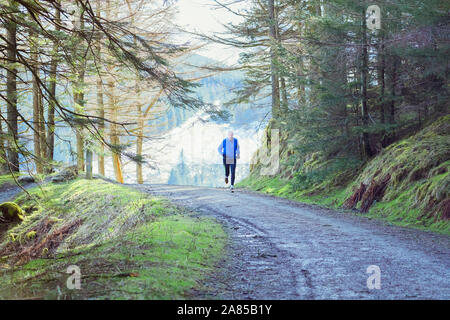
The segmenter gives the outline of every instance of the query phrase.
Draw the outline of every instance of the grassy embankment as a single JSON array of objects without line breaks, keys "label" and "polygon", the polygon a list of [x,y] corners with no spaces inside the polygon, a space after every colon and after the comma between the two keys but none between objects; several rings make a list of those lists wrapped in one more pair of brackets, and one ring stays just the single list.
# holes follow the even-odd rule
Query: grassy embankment
[{"label": "grassy embankment", "polygon": [[[37,188],[30,190],[33,200],[23,193],[15,201],[29,212],[24,221],[12,227],[0,237],[0,299],[21,298],[70,299],[74,298],[113,299],[169,299],[190,298],[194,290],[204,290],[203,281],[216,267],[222,257],[226,241],[226,235],[220,224],[212,219],[199,216],[176,207],[164,199],[153,197],[130,188],[98,180],[78,179],[67,183],[46,185],[41,189]],[[69,290],[66,285],[69,276],[66,272],[69,265],[78,265],[81,273],[81,290]]]},{"label": "grassy embankment", "polygon": [[[367,213],[358,213],[368,217],[382,219],[394,224],[450,234],[450,177],[449,173],[450,165],[450,116],[446,116],[439,119],[416,134],[393,144],[388,147],[361,168],[355,168],[348,179],[349,172],[329,171],[332,173],[314,177],[314,172],[326,172],[327,167],[326,162],[322,161],[319,156],[312,156],[300,166],[291,179],[285,179],[285,171],[274,177],[261,176],[254,172],[247,178],[237,186],[310,204],[316,204],[330,208],[339,209],[343,208],[345,202],[364,184],[368,190],[373,182],[374,186],[384,179],[388,180],[385,189],[380,198],[375,200]],[[357,201],[355,209],[361,209],[361,201]]]}]

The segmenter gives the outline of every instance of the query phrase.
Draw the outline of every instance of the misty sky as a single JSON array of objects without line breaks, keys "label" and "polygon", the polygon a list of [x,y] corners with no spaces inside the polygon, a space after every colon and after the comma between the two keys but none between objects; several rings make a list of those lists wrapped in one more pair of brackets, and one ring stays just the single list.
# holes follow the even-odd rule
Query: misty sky
[{"label": "misty sky", "polygon": [[[216,3],[212,0],[179,0],[177,6],[179,10],[176,23],[190,31],[197,31],[209,34],[216,32],[223,32],[224,30],[221,23],[227,23],[229,22],[238,23],[240,18],[225,9],[217,7]],[[230,64],[236,63],[239,56],[239,50],[234,48],[230,48],[215,44],[213,45],[208,45],[208,47],[199,51],[199,54]],[[183,36],[183,40],[187,40]]]}]

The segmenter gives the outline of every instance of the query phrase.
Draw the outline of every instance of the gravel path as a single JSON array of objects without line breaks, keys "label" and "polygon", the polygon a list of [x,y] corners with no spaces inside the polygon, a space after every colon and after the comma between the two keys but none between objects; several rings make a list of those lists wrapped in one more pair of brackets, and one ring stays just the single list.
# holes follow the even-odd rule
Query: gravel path
[{"label": "gravel path", "polygon": [[[247,191],[238,190],[233,194],[224,189],[183,186],[155,185],[132,185],[140,190],[169,198],[175,203],[215,217],[225,225],[230,234],[229,255],[217,274],[206,284],[212,288],[209,297],[228,299],[450,299],[450,237],[406,228],[390,226],[382,222],[324,209]],[[378,265],[381,271],[381,289],[367,289],[367,268],[371,265]]]},{"label": "gravel path", "polygon": [[[23,190],[23,189],[14,184],[10,184],[8,183],[1,186],[0,187],[0,203],[9,201],[13,201]],[[29,189],[34,187],[38,185],[35,183],[27,183],[22,185],[24,189]]]}]

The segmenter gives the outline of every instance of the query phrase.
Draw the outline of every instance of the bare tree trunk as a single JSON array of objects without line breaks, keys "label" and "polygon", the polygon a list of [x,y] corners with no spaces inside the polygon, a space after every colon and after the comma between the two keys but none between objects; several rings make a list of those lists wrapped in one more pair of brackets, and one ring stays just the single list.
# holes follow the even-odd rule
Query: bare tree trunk
[{"label": "bare tree trunk", "polygon": [[281,93],[282,103],[282,110],[285,114],[288,110],[288,102],[287,95],[286,82],[284,77],[280,77]]},{"label": "bare tree trunk", "polygon": [[[84,92],[83,94],[84,86],[84,82],[85,66],[86,66],[84,57],[81,57],[78,68],[75,72],[77,73],[77,80],[75,86],[76,91],[74,94],[75,110],[79,113],[84,113]],[[84,138],[83,127],[81,126],[76,129],[76,136],[77,158],[77,163],[78,171],[81,172],[85,170],[84,147]],[[83,17],[84,13],[82,7],[81,9],[79,19],[76,24],[82,31],[84,28],[84,19]]]},{"label": "bare tree trunk", "polygon": [[[137,111],[139,116],[138,125],[137,142],[136,153],[139,158],[139,160],[136,165],[136,170],[137,180],[138,184],[144,184],[143,173],[143,168],[142,164],[143,156],[143,142],[145,130],[145,122],[148,116],[152,109],[158,101],[160,97],[163,92],[162,88],[155,96],[151,101],[144,113],[142,109],[142,104],[138,103],[137,107]],[[135,89],[139,102],[140,98],[141,89],[137,83]]]},{"label": "bare tree trunk", "polygon": [[[103,89],[103,84],[101,78],[97,78],[97,95],[98,115],[102,118],[100,121],[99,126],[99,130],[100,134],[104,137],[105,128],[105,124],[103,119],[105,116],[104,106]],[[98,155],[98,173],[104,176],[105,174],[105,161],[104,154],[105,150],[104,145],[102,141],[100,141],[100,151]]]},{"label": "bare tree trunk", "polygon": [[[79,172],[83,172],[85,168],[84,157],[84,141],[83,137],[82,128],[77,128],[75,129],[76,133],[76,143],[77,163],[77,167]],[[74,92],[73,96],[74,96],[75,109],[77,113],[83,112],[82,111],[80,107],[82,103],[83,103],[81,98],[80,97],[81,93]]]},{"label": "bare tree trunk", "polygon": [[6,139],[4,137],[5,134],[3,130],[3,117],[1,107],[0,108],[0,174],[6,174],[8,171],[6,148],[6,144],[5,143]]},{"label": "bare tree trunk", "polygon": [[43,103],[41,90],[39,82],[39,72],[40,68],[38,48],[37,44],[39,40],[38,36],[34,32],[30,32],[29,39],[30,44],[32,64],[33,68],[32,81],[33,109],[33,118],[34,140],[34,150],[36,170],[37,173],[44,173],[44,162],[46,158],[46,148],[45,123]]},{"label": "bare tree trunk", "polygon": [[[120,152],[118,149],[120,146],[120,141],[119,134],[117,126],[114,122],[117,122],[117,112],[118,114],[115,92],[115,88],[112,76],[111,76],[113,69],[111,64],[107,63],[106,66],[109,75],[108,78],[108,85],[109,109],[111,113],[111,118],[113,122],[110,124],[110,142],[112,146],[112,157],[113,165],[116,181],[120,183],[124,183],[121,165],[120,156]],[[109,19],[111,18],[111,0],[106,0],[106,18]]]},{"label": "bare tree trunk", "polygon": [[[385,116],[385,60],[384,43],[383,45],[384,38],[382,35],[380,39],[381,43],[378,47],[378,84],[380,87],[380,122],[384,125],[386,121]],[[385,130],[383,129],[381,133],[382,135],[381,144],[384,148],[386,145]]]},{"label": "bare tree trunk", "polygon": [[[144,123],[143,119],[139,119],[139,125],[140,129],[138,130],[137,143],[136,152],[138,156],[142,157],[143,151],[143,143],[144,127]],[[136,164],[137,182],[138,184],[142,184],[144,183],[142,165],[142,161],[138,161]]]},{"label": "bare tree trunk", "polygon": [[382,44],[380,48],[379,58],[379,62],[380,64],[378,74],[378,80],[380,87],[380,117],[381,123],[385,124],[385,100],[384,102],[385,96],[385,60],[383,50],[384,52],[384,47]]},{"label": "bare tree trunk", "polygon": [[[361,71],[362,89],[362,111],[361,109],[362,117],[363,129],[367,130],[368,126],[369,117],[367,99],[367,87],[368,83],[367,79],[368,75],[368,58],[367,37],[366,28],[367,30],[365,15],[365,11],[363,11],[362,20],[363,20],[362,33],[362,67]],[[362,135],[363,150],[365,158],[368,158],[372,156],[370,145],[369,133],[366,131],[364,131]]]},{"label": "bare tree trunk", "polygon": [[[97,100],[98,114],[101,119],[99,125],[99,132],[103,137],[105,130],[104,116],[105,117],[104,103],[103,88],[103,84],[102,80],[101,75],[97,75]],[[104,154],[105,150],[104,145],[102,141],[100,141],[100,151],[98,155],[98,171],[100,175],[105,175],[105,161]],[[97,0],[96,5],[96,12],[97,18],[101,18],[101,0]],[[101,43],[99,38],[97,44],[97,59],[101,62]]]},{"label": "bare tree trunk", "polygon": [[93,175],[93,169],[92,165],[93,161],[93,154],[91,150],[89,149],[87,149],[86,152],[86,179],[92,179]]},{"label": "bare tree trunk", "polygon": [[[396,89],[397,76],[398,60],[398,56],[393,55],[391,60],[392,66],[389,77],[390,81],[390,94],[391,98],[390,102],[388,106],[388,118],[389,124],[395,124],[395,111]],[[391,128],[388,133],[386,138],[385,145],[388,145],[394,141],[396,136],[395,129]]]},{"label": "bare tree trunk", "polygon": [[391,87],[390,85],[391,92],[390,92],[392,99],[391,97],[390,110],[390,117],[389,119],[390,123],[395,123],[395,104],[396,90],[397,74],[398,58],[395,56],[393,56],[393,60],[392,62],[393,64],[391,74]]},{"label": "bare tree trunk", "polygon": [[303,65],[302,61],[299,61],[299,63],[296,68],[297,70],[297,102],[299,107],[304,106],[306,102],[305,99],[305,87],[302,83],[300,79],[302,75],[302,71]]},{"label": "bare tree trunk", "polygon": [[40,156],[42,160],[43,164],[43,170],[45,169],[44,167],[46,166],[45,159],[47,159],[46,137],[45,123],[44,108],[42,92],[40,86],[38,86],[39,112],[39,127],[40,149],[41,153]]},{"label": "bare tree trunk", "polygon": [[[51,163],[54,159],[55,127],[55,103],[54,99],[56,99],[56,84],[58,61],[58,44],[56,41],[53,45],[53,50],[54,54],[52,57],[50,65],[50,79],[49,90],[51,95],[48,106],[48,110],[47,119],[48,123],[47,128],[47,158]],[[55,21],[57,24],[55,28],[56,31],[59,31],[59,25],[61,12],[60,11],[60,1],[56,1],[55,6]],[[50,163],[47,169],[47,173],[51,173],[53,169]]]},{"label": "bare tree trunk", "polygon": [[[288,101],[287,97],[286,80],[279,68],[276,68],[279,70],[277,70],[279,78],[280,94],[281,98],[280,107],[280,113],[286,114],[288,110]],[[278,9],[274,7],[274,15],[275,29],[276,39],[279,46],[281,47],[282,45],[281,37],[280,33],[279,22]],[[278,57],[278,52],[277,54],[277,59]],[[280,63],[279,60],[278,63]]]},{"label": "bare tree trunk", "polygon": [[[138,184],[144,184],[143,173],[142,161],[143,155],[143,142],[145,126],[145,115],[142,114],[142,105],[140,100],[141,90],[139,84],[139,75],[140,74],[136,73],[136,77],[134,90],[136,95],[137,101],[137,107],[138,115],[140,115],[138,122],[138,132],[136,146],[136,153],[139,158],[136,164],[136,176]],[[131,6],[130,0],[127,0],[127,2],[131,17],[132,26],[135,27],[135,26],[134,13]],[[134,45],[137,45],[137,38],[135,34],[133,41],[134,41]],[[135,28],[134,32],[137,32],[136,28]],[[148,110],[152,107],[153,103],[152,104]]]},{"label": "bare tree trunk", "polygon": [[[121,165],[120,154],[117,150],[113,150],[112,156],[114,172],[115,173],[116,181],[120,183],[124,183],[124,182]],[[120,143],[120,139],[119,139],[117,130],[114,128],[111,128],[111,137],[110,137],[112,145],[118,147]],[[112,127],[115,127],[115,125],[112,125]]]},{"label": "bare tree trunk", "polygon": [[[342,134],[349,138],[350,136],[348,117],[348,105],[346,100],[344,99],[343,101],[339,103],[342,114],[342,118],[341,122],[342,128]],[[344,60],[339,66],[337,70],[336,78],[339,83],[343,83],[342,84],[343,87],[347,87],[348,82],[347,75],[347,60]]]},{"label": "bare tree trunk", "polygon": [[[34,154],[36,158],[35,162],[36,168],[37,173],[42,173],[43,171],[41,155],[41,141],[40,137],[41,129],[40,107],[39,86],[37,76],[33,74],[32,79],[33,77],[32,83],[33,105],[33,125],[34,133],[33,131],[34,137]],[[38,67],[33,67],[34,72],[38,72]],[[33,59],[35,59],[36,55],[32,53]]]},{"label": "bare tree trunk", "polygon": [[[19,172],[19,156],[16,144],[18,137],[18,128],[17,91],[17,82],[16,78],[17,72],[16,67],[13,65],[16,60],[17,44],[16,34],[17,30],[16,24],[12,20],[7,20],[5,24],[6,25],[7,39],[8,42],[6,52],[7,61],[10,65],[8,66],[7,73],[7,123],[9,139],[8,140],[8,160],[11,171],[15,172]],[[13,10],[18,8],[14,1],[9,1],[8,3]]]},{"label": "bare tree trunk", "polygon": [[[120,153],[118,149],[120,146],[120,141],[118,129],[116,123],[110,123],[110,141],[113,149],[112,152],[112,157],[113,165],[116,181],[120,183],[124,183],[122,172],[120,157]],[[115,99],[114,84],[112,78],[108,79],[109,94],[108,92],[109,98],[109,109],[111,112],[111,117],[113,122],[117,122],[117,107]]]},{"label": "bare tree trunk", "polygon": [[[304,106],[305,102],[305,87],[301,80],[304,65],[303,63],[303,59],[304,59],[302,55],[303,53],[302,45],[298,43],[298,53],[299,57],[298,58],[298,62],[296,65],[296,72],[297,80],[296,78],[297,96],[297,102],[299,107]],[[301,38],[302,34],[302,24],[299,22],[297,23],[298,33]]]},{"label": "bare tree trunk", "polygon": [[279,73],[277,63],[276,45],[277,43],[277,22],[275,18],[274,0],[268,0],[269,22],[269,36],[271,44],[270,53],[271,51],[271,75],[272,97],[272,117],[277,118],[279,114],[280,104],[280,96]]}]

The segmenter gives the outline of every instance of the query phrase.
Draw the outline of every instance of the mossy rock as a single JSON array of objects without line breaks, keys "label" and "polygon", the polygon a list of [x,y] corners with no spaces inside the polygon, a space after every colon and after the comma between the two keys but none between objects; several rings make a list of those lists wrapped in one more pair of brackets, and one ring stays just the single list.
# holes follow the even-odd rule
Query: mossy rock
[{"label": "mossy rock", "polygon": [[0,219],[0,221],[7,222],[14,222],[23,221],[24,219],[24,213],[22,209],[16,203],[10,202],[6,202],[1,204],[0,205],[0,211],[2,214],[2,219]]}]

